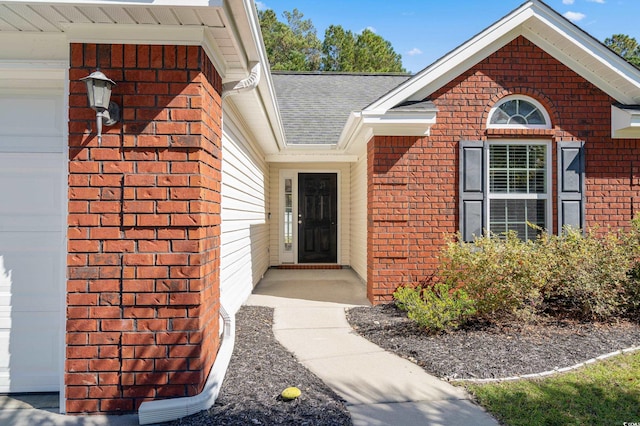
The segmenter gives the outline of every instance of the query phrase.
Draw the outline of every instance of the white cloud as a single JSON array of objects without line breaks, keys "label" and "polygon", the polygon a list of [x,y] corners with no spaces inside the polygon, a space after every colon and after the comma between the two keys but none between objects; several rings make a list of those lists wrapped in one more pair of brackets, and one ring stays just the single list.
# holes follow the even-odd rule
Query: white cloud
[{"label": "white cloud", "polygon": [[374,33],[377,33],[377,29],[375,27],[369,26],[361,30],[361,34],[364,30],[368,30]]},{"label": "white cloud", "polygon": [[424,53],[418,48],[414,48],[409,51],[406,53],[410,56],[420,55]]},{"label": "white cloud", "polygon": [[586,15],[582,13],[578,12],[569,11],[565,13],[564,12],[563,16],[573,22],[577,22],[580,21],[586,17]]},{"label": "white cloud", "polygon": [[603,4],[605,3],[605,0],[587,0],[587,1],[596,3]]},{"label": "white cloud", "polygon": [[268,9],[268,8],[264,2],[260,1],[257,1],[255,2],[257,10],[261,11],[264,10]]},{"label": "white cloud", "polygon": [[574,4],[575,0],[563,0],[562,3],[566,5],[570,5]]}]

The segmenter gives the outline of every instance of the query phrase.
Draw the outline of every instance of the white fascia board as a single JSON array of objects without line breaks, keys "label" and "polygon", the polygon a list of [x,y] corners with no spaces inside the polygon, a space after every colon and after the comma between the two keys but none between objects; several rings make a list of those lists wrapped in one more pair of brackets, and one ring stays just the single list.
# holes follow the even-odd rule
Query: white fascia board
[{"label": "white fascia board", "polygon": [[443,57],[412,78],[369,106],[364,110],[381,112],[390,109],[406,100],[421,100],[497,50],[516,37],[520,32],[519,27],[534,14],[529,3],[523,6]]},{"label": "white fascia board", "polygon": [[371,128],[373,135],[380,136],[428,136],[431,128],[436,122],[437,110],[433,110],[416,112],[394,111],[389,111],[384,114],[378,114],[366,112],[363,113],[363,126]]},{"label": "white fascia board", "polygon": [[203,45],[205,26],[179,26],[157,25],[119,24],[99,24],[95,23],[83,24],[63,24],[69,42],[88,43],[131,44],[161,44],[184,45]]},{"label": "white fascia board", "polygon": [[[640,71],[601,43],[574,25],[549,11],[539,10],[533,18],[523,26],[522,35],[571,69],[615,99],[623,103],[632,104],[640,102]],[[582,53],[608,70],[607,75],[593,72],[592,68],[577,60],[569,51],[560,49],[551,39],[550,34],[554,34],[569,42],[577,51]],[[626,88],[616,87],[610,83],[614,76],[621,78],[625,82]],[[636,92],[635,96],[629,94],[630,90]],[[540,31],[539,25],[543,26],[544,31]]]},{"label": "white fascia board", "polygon": [[[268,121],[274,141],[279,151],[286,147],[286,140],[283,126],[276,97],[275,89],[272,78],[267,54],[265,50],[257,12],[253,0],[243,0],[241,1],[225,2],[224,8],[226,16],[233,18],[229,23],[229,29],[240,44],[241,56],[245,62],[244,67],[248,72],[249,64],[258,62],[262,68],[261,78],[257,88],[258,100]],[[223,83],[234,79],[229,75],[227,79],[223,78]]]},{"label": "white fascia board", "polygon": [[612,139],[640,139],[640,109],[621,109],[612,104],[612,115],[611,119],[612,127]]}]

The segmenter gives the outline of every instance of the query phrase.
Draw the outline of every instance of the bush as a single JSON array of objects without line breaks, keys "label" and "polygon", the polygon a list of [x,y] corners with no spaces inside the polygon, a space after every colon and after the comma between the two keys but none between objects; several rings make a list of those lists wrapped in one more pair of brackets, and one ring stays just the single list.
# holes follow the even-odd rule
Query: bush
[{"label": "bush", "polygon": [[476,311],[474,317],[494,322],[513,319],[527,319],[542,313],[562,315],[581,320],[608,320],[621,315],[636,315],[640,305],[640,219],[635,219],[629,231],[611,231],[598,233],[596,229],[585,234],[575,229],[565,229],[560,236],[543,233],[534,241],[521,241],[515,233],[479,238],[472,243],[463,243],[452,240],[441,253],[438,277],[449,288],[464,288]]},{"label": "bush", "polygon": [[593,230],[585,235],[579,230],[567,229],[562,236],[544,236],[538,244],[547,251],[547,268],[552,272],[543,291],[549,309],[566,314],[573,318],[589,320],[607,320],[625,313],[629,301],[631,286],[631,271],[636,261],[637,243],[632,231],[628,233],[608,232],[599,238]]},{"label": "bush", "polygon": [[537,311],[542,302],[541,291],[549,273],[541,260],[542,253],[534,242],[520,240],[513,231],[498,238],[494,236],[478,238],[474,243],[463,243],[451,241],[441,254],[439,276],[449,286],[455,288],[464,288],[477,310],[476,316],[488,320],[497,320],[529,317]]},{"label": "bush", "polygon": [[407,316],[421,326],[433,332],[455,329],[464,323],[469,316],[475,313],[473,305],[466,292],[460,289],[453,289],[444,283],[436,283],[435,285],[429,286],[420,285],[415,287],[399,287],[393,294],[397,307],[407,312]]}]

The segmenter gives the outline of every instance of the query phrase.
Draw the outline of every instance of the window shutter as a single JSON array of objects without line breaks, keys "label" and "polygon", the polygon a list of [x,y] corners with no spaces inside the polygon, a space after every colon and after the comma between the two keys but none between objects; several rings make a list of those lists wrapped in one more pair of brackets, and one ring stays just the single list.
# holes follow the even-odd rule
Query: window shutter
[{"label": "window shutter", "polygon": [[559,233],[562,231],[563,227],[568,226],[585,229],[585,163],[584,142],[559,142],[557,146],[558,168],[558,221]]},{"label": "window shutter", "polygon": [[486,163],[485,158],[487,148],[486,144],[481,141],[460,141],[459,172],[459,191],[460,195],[459,204],[459,228],[464,242],[472,242],[474,237],[481,237],[486,226],[486,217],[485,213],[486,199],[485,176],[484,168]]}]

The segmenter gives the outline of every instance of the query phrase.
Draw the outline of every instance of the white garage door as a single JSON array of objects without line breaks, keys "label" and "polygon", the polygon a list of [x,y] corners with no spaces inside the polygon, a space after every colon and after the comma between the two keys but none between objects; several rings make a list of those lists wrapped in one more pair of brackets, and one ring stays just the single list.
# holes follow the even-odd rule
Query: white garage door
[{"label": "white garage door", "polygon": [[0,94],[0,392],[23,392],[56,391],[60,388],[61,365],[60,361],[63,335],[61,310],[65,257],[64,211],[66,211],[66,170],[62,127],[64,108],[62,92],[58,90],[36,94],[15,92],[7,94],[4,89]]}]

